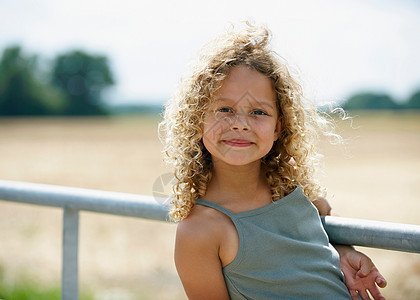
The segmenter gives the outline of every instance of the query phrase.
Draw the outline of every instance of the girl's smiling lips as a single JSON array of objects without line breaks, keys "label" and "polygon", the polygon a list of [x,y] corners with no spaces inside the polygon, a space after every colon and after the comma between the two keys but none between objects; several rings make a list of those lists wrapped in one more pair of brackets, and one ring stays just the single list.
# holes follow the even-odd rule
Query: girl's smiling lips
[{"label": "girl's smiling lips", "polygon": [[222,140],[222,142],[230,146],[235,147],[248,147],[254,144],[253,142],[243,139],[228,139],[226,140]]}]

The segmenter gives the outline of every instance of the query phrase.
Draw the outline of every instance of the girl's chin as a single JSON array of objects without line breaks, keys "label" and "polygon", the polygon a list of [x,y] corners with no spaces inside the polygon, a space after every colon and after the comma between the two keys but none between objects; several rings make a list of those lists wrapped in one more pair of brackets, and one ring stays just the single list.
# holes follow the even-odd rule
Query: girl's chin
[{"label": "girl's chin", "polygon": [[212,160],[215,165],[220,164],[239,167],[242,166],[249,166],[253,165],[257,163],[258,165],[261,161],[261,159],[254,159],[243,157],[237,157],[233,158],[225,157],[221,158],[213,157]]}]

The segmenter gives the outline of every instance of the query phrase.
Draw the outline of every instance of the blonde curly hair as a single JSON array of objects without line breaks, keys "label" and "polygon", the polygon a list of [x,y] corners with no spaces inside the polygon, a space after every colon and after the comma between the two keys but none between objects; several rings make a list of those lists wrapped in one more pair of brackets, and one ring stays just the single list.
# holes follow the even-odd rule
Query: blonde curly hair
[{"label": "blonde curly hair", "polygon": [[174,166],[175,183],[172,189],[174,194],[171,202],[170,215],[174,221],[179,221],[187,217],[198,198],[202,197],[206,192],[207,185],[211,177],[212,167],[211,155],[204,146],[202,139],[203,135],[202,126],[206,112],[217,91],[231,68],[240,65],[244,65],[260,72],[271,79],[276,95],[279,116],[282,120],[282,129],[279,138],[265,157],[261,160],[264,167],[266,178],[272,192],[272,200],[276,201],[293,190],[297,186],[301,187],[308,198],[313,201],[326,193],[315,178],[315,173],[320,161],[320,156],[315,148],[319,132],[329,132],[324,128],[331,123],[316,110],[315,106],[303,98],[302,88],[292,77],[285,63],[269,48],[270,33],[265,27],[252,25],[247,22],[245,28],[239,31],[232,30],[209,43],[199,57],[190,74],[182,80],[178,91],[165,106],[164,119],[159,125],[161,139],[164,144],[164,159]]}]

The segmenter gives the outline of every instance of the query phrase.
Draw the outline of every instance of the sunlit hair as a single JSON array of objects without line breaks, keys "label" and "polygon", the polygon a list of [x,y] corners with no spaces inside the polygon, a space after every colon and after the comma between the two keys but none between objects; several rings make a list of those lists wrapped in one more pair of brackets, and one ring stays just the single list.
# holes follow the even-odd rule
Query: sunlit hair
[{"label": "sunlit hair", "polygon": [[243,65],[258,71],[270,78],[277,96],[277,105],[282,125],[281,135],[268,154],[262,159],[263,169],[272,192],[272,200],[276,201],[293,190],[297,186],[303,187],[304,192],[312,201],[324,195],[324,190],[316,180],[315,171],[319,165],[320,156],[315,148],[319,133],[329,134],[329,121],[317,112],[313,104],[303,98],[302,88],[291,76],[284,61],[272,51],[269,46],[270,34],[266,28],[247,23],[241,30],[232,30],[217,38],[207,45],[192,68],[191,73],[182,80],[178,91],[166,105],[163,120],[160,125],[161,140],[164,144],[164,159],[174,166],[175,183],[173,187],[173,197],[170,215],[173,220],[179,221],[187,217],[196,200],[204,195],[212,173],[212,160],[202,141],[203,134],[202,127],[206,112],[217,90],[233,67]]}]

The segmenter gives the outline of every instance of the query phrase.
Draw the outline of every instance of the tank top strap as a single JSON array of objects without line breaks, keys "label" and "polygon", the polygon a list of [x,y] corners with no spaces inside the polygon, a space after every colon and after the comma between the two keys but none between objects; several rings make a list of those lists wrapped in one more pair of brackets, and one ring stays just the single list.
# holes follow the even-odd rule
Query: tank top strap
[{"label": "tank top strap", "polygon": [[235,214],[229,210],[213,202],[202,199],[196,199],[196,204],[202,205],[204,206],[213,208],[223,213],[233,219],[235,218]]}]

